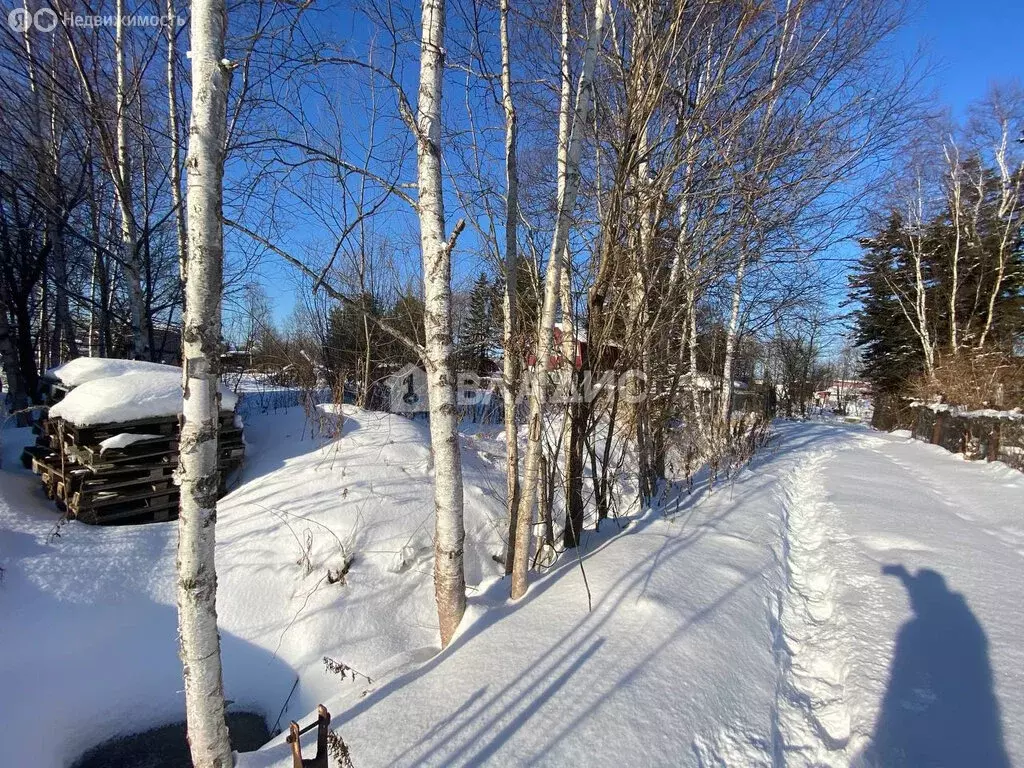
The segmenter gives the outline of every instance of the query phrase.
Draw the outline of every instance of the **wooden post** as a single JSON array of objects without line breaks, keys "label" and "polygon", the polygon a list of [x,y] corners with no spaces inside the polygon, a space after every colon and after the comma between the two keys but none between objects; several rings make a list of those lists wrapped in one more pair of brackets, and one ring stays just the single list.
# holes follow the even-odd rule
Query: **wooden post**
[{"label": "wooden post", "polygon": [[314,761],[317,768],[328,768],[328,756],[327,747],[328,731],[331,720],[330,714],[324,705],[320,704],[318,707],[318,721],[317,752]]},{"label": "wooden post", "polygon": [[991,462],[998,459],[999,452],[1000,430],[1000,424],[998,420],[994,420],[990,429],[987,447],[987,461]]},{"label": "wooden post", "polygon": [[943,412],[938,412],[933,425],[931,439],[931,444],[942,445],[942,436],[946,414]]},{"label": "wooden post", "polygon": [[292,762],[293,768],[303,768],[303,763],[301,755],[300,736],[301,732],[297,721],[291,721],[289,727],[289,735],[286,739],[290,745],[292,754]]},{"label": "wooden post", "polygon": [[[297,722],[292,721],[289,726],[289,735],[286,740],[290,746],[292,754],[292,768],[328,768],[328,731],[332,716],[322,703],[317,709],[318,715],[317,720],[304,728],[300,728]],[[303,734],[313,729],[314,725],[317,729],[317,752],[313,758],[303,760],[301,753],[301,746],[300,739]]]}]

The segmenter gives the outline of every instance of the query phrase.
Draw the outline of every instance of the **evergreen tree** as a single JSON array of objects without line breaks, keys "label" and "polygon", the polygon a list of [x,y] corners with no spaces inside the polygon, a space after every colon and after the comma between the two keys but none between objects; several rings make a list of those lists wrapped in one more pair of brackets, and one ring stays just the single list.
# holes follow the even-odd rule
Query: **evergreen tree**
[{"label": "evergreen tree", "polygon": [[384,335],[374,323],[365,324],[364,312],[372,316],[379,316],[380,310],[379,305],[375,297],[368,293],[355,298],[356,304],[342,304],[335,307],[329,316],[327,349],[325,351],[325,364],[335,374],[354,375],[364,365],[367,344],[366,333],[369,329],[370,340],[371,369],[383,360],[381,343]]},{"label": "evergreen tree", "polygon": [[493,364],[489,352],[495,341],[495,326],[494,319],[495,293],[490,281],[485,273],[481,272],[470,293],[469,309],[460,338],[460,365],[480,375],[490,374]]},{"label": "evergreen tree", "polygon": [[911,290],[911,282],[904,268],[910,259],[905,239],[903,218],[893,211],[885,228],[875,236],[861,240],[862,256],[850,278],[850,298],[860,304],[854,315],[856,322],[856,344],[862,348],[862,375],[880,392],[899,393],[911,377],[921,372],[923,353],[911,327],[905,318],[893,288],[897,288],[905,293]]},{"label": "evergreen tree", "polygon": [[[906,392],[911,382],[921,377],[925,367],[924,348],[915,327],[913,303],[917,295],[913,245],[921,255],[921,272],[928,333],[941,364],[951,364],[959,358],[985,356],[1004,359],[1013,358],[1024,335],[1024,241],[1019,221],[1006,222],[1007,211],[1001,209],[998,189],[991,185],[980,189],[964,189],[958,216],[949,201],[939,212],[913,232],[899,213],[892,211],[884,228],[874,236],[861,240],[862,255],[850,278],[850,299],[859,305],[855,312],[857,345],[863,349],[862,375],[872,383],[877,392],[897,396]],[[1001,240],[1009,230],[1014,236],[1008,247]],[[1000,248],[1006,255],[1000,264]]]},{"label": "evergreen tree", "polygon": [[[421,345],[425,343],[425,328],[424,324],[425,308],[423,300],[410,286],[397,299],[387,315],[388,322],[395,329]],[[400,367],[408,363],[420,363],[419,357],[404,344],[392,338],[382,339],[382,348],[386,351],[384,355],[390,365]]]}]

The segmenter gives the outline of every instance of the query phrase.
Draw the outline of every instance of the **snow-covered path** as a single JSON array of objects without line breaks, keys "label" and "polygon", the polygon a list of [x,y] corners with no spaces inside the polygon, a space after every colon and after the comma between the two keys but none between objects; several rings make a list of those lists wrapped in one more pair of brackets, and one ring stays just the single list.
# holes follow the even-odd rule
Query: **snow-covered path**
[{"label": "snow-covered path", "polygon": [[1008,755],[1024,756],[1024,632],[1021,533],[1024,516],[1024,477],[1004,466],[969,463],[938,448],[897,435],[886,435],[853,426],[781,424],[782,445],[790,445],[799,458],[782,472],[776,492],[782,500],[779,541],[784,578],[778,589],[779,682],[776,763],[785,765],[1008,766]]},{"label": "snow-covered path", "polygon": [[[777,582],[777,564],[768,545],[775,533],[761,502],[771,497],[773,473],[748,473],[733,489],[724,486],[708,499],[699,493],[672,506],[670,517],[650,512],[619,534],[610,521],[605,532],[590,535],[582,563],[564,557],[557,571],[535,581],[521,603],[507,604],[507,583],[499,579],[474,597],[459,636],[450,648],[427,663],[374,686],[338,681],[339,695],[326,703],[359,766],[480,765],[670,765],[703,763],[749,766],[772,765],[771,723],[775,668],[767,607],[770,584]],[[279,744],[260,758],[246,756],[245,766],[287,765],[286,751]],[[586,573],[594,607],[590,612],[582,572]]]},{"label": "snow-covered path", "polygon": [[[1006,754],[1024,761],[1024,582],[1020,577],[1024,554],[1024,476],[1003,466],[964,462],[960,457],[907,438],[856,429],[841,431],[821,446],[829,455],[818,477],[827,505],[820,514],[804,515],[801,526],[826,538],[832,589],[828,614],[818,631],[823,643],[810,643],[810,654],[833,648],[825,676],[844,681],[840,707],[850,725],[850,743],[828,762],[841,766],[864,752],[870,739],[880,742],[870,758],[883,765],[1008,765]],[[811,686],[813,691],[829,696],[829,686]]]}]

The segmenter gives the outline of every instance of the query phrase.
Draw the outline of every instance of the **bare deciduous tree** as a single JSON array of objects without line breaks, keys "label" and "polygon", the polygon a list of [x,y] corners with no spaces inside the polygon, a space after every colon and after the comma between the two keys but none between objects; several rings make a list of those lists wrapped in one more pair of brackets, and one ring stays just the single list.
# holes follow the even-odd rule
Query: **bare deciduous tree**
[{"label": "bare deciduous tree", "polygon": [[183,410],[179,453],[180,506],[177,562],[180,651],[183,662],[188,739],[195,768],[229,768],[233,763],[226,722],[216,605],[215,524],[220,482],[218,439],[220,407],[219,378],[221,338],[221,307],[223,264],[223,183],[228,94],[231,80],[231,65],[225,58],[226,5],[223,0],[194,0],[192,7],[192,110],[187,167],[189,250],[185,280],[187,294],[183,328]]}]

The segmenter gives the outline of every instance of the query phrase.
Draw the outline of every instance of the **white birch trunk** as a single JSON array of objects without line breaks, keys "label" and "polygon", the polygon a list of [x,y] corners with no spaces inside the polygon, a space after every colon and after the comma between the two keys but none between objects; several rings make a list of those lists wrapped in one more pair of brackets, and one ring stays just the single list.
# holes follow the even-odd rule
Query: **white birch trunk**
[{"label": "white birch trunk", "polygon": [[[74,324],[70,309],[68,288],[69,284],[67,255],[63,234],[66,214],[62,214],[63,203],[62,196],[58,191],[61,184],[60,147],[61,123],[55,100],[50,108],[48,166],[46,173],[47,194],[51,200],[47,216],[48,236],[52,244],[51,252],[56,293],[54,347],[52,354],[57,362],[78,357],[78,348]],[[56,74],[51,63],[51,79],[56,82]]]},{"label": "white birch trunk", "polygon": [[934,345],[930,331],[928,318],[927,295],[923,274],[924,242],[923,194],[920,188],[920,179],[918,196],[910,216],[916,231],[916,242],[912,233],[911,238],[911,248],[915,274],[915,290],[914,303],[916,323],[916,330],[922,344],[926,374],[930,381],[934,378]]},{"label": "white birch trunk", "polygon": [[97,192],[94,175],[91,169],[91,157],[87,157],[90,195],[88,200],[91,234],[94,241],[93,254],[90,276],[90,305],[88,339],[88,357],[104,356],[106,352],[104,338],[107,325],[106,317],[107,307],[104,286],[106,281],[101,246],[102,239],[99,207],[96,202]]},{"label": "white birch trunk", "polygon": [[590,114],[593,101],[593,74],[606,16],[607,0],[595,0],[595,14],[584,54],[583,66],[578,87],[574,118],[565,155],[565,182],[558,199],[556,222],[547,267],[543,305],[539,320],[536,360],[538,380],[531,390],[528,440],[520,502],[517,514],[516,546],[510,597],[517,599],[526,593],[530,551],[530,535],[537,492],[542,450],[542,419],[547,387],[546,374],[554,344],[553,333],[560,283],[559,279],[561,262],[567,249],[570,221],[576,201],[580,180],[579,166],[582,142],[581,136]]},{"label": "white birch trunk", "polygon": [[747,263],[746,248],[741,252],[735,275],[735,282],[733,288],[729,323],[727,329],[726,343],[722,377],[721,398],[719,413],[720,425],[727,429],[730,416],[733,386],[732,377],[732,371],[738,337],[740,309],[742,298],[742,289]]},{"label": "white birch trunk", "polygon": [[220,482],[218,467],[218,432],[220,401],[218,385],[223,267],[223,233],[222,200],[227,97],[231,74],[224,57],[226,9],[224,0],[192,0],[192,118],[187,166],[189,247],[186,276],[186,299],[183,327],[184,406],[181,427],[179,475],[181,490],[177,567],[180,652],[183,662],[188,739],[195,768],[228,768],[233,762],[226,724],[216,605],[215,535],[216,505]]},{"label": "white birch trunk", "polygon": [[434,460],[435,542],[434,581],[442,648],[450,643],[465,611],[463,486],[455,395],[455,372],[453,366],[451,302],[451,245],[446,240],[442,180],[441,149],[441,102],[444,58],[445,0],[423,0],[419,90],[416,114],[418,211],[423,268],[425,315],[425,362],[427,368],[431,442]]},{"label": "white birch trunk", "polygon": [[950,204],[955,234],[953,252],[951,256],[951,283],[948,301],[949,321],[949,339],[951,352],[955,355],[958,349],[959,341],[957,311],[957,302],[959,290],[959,268],[963,225],[961,220],[962,214],[962,172],[957,145],[951,141],[951,148],[944,145],[944,153],[949,167],[951,199]]},{"label": "white birch trunk", "polygon": [[696,278],[687,268],[685,277],[686,281],[686,314],[690,388],[691,403],[697,436],[703,448],[707,447],[708,440],[707,433],[707,425],[698,387],[698,374],[697,367],[698,355]]},{"label": "white birch trunk", "polygon": [[992,328],[996,303],[1004,284],[1009,253],[1012,248],[1015,232],[1019,232],[1019,223],[1015,215],[1020,203],[1022,177],[1024,177],[1024,163],[1014,169],[1010,168],[1007,159],[1007,148],[1009,128],[1008,122],[1003,120],[999,147],[996,148],[995,155],[1000,175],[1001,191],[998,218],[1002,226],[1002,230],[996,256],[997,263],[995,280],[988,298],[985,323],[977,345],[977,349],[982,349]]},{"label": "white birch trunk", "polygon": [[[570,9],[568,0],[561,1],[560,78],[560,90],[557,163],[557,194],[559,200],[564,193],[571,123],[572,89],[569,54],[569,35]],[[575,366],[577,329],[572,292],[571,256],[567,246],[562,260],[560,280],[560,302],[562,321],[562,356],[571,366]],[[574,456],[575,440],[579,409],[570,405],[565,409],[561,445],[565,453],[563,475],[566,498],[567,513],[576,502],[574,497],[578,483],[576,476],[581,465],[581,457]],[[576,381],[574,371],[570,367],[561,383],[571,402]]]},{"label": "white birch trunk", "polygon": [[633,379],[633,385],[638,389],[624,401],[630,421],[626,423],[632,429],[638,455],[640,495],[644,503],[649,503],[654,494],[657,480],[654,474],[652,445],[649,439],[652,426],[650,422],[651,412],[647,377],[651,376],[650,312],[647,297],[647,264],[652,263],[652,253],[657,204],[652,193],[647,156],[649,151],[648,125],[644,123],[640,128],[638,153],[641,159],[638,163],[636,183],[638,188],[638,212],[641,217],[639,233],[639,246],[633,260],[633,273],[629,291],[630,323],[633,329],[633,342],[639,346],[638,365],[644,378],[640,381]]},{"label": "white birch trunk", "polygon": [[519,499],[519,480],[518,421],[516,417],[516,398],[520,368],[519,351],[515,342],[517,322],[518,274],[517,230],[519,217],[518,194],[517,143],[517,120],[511,87],[511,73],[508,26],[509,0],[500,0],[500,26],[502,69],[501,76],[503,109],[505,114],[506,192],[505,245],[505,280],[503,336],[504,417],[506,438],[507,508],[509,522],[505,564],[507,573],[511,573],[514,556],[516,515]]},{"label": "white birch trunk", "polygon": [[[562,369],[559,384],[568,401],[564,410],[563,427],[560,444],[564,452],[563,485],[564,489],[566,522],[571,526],[583,516],[582,481],[583,453],[584,448],[581,432],[585,415],[581,404],[576,401],[581,378],[575,369],[579,328],[572,293],[572,257],[567,243],[562,260],[560,279],[560,297],[562,338],[561,355],[569,367]],[[557,199],[561,198],[566,184],[566,170],[572,113],[572,87],[569,56],[570,8],[568,0],[561,0],[560,89],[557,168]],[[543,514],[549,521],[552,513],[549,500],[545,500]],[[578,544],[578,536],[571,534],[567,538],[563,532],[563,542]],[[551,563],[556,555],[553,551],[544,554],[542,561]],[[600,188],[600,163],[598,158],[598,188]],[[541,489],[547,488],[542,472]],[[551,539],[545,528],[545,543]],[[546,460],[542,452],[541,459]]]},{"label": "white birch trunk", "polygon": [[97,323],[97,311],[96,307],[97,297],[97,277],[99,269],[99,257],[98,252],[94,252],[90,274],[89,292],[90,304],[90,310],[88,330],[87,351],[87,357],[96,357],[97,345],[96,333]]}]

